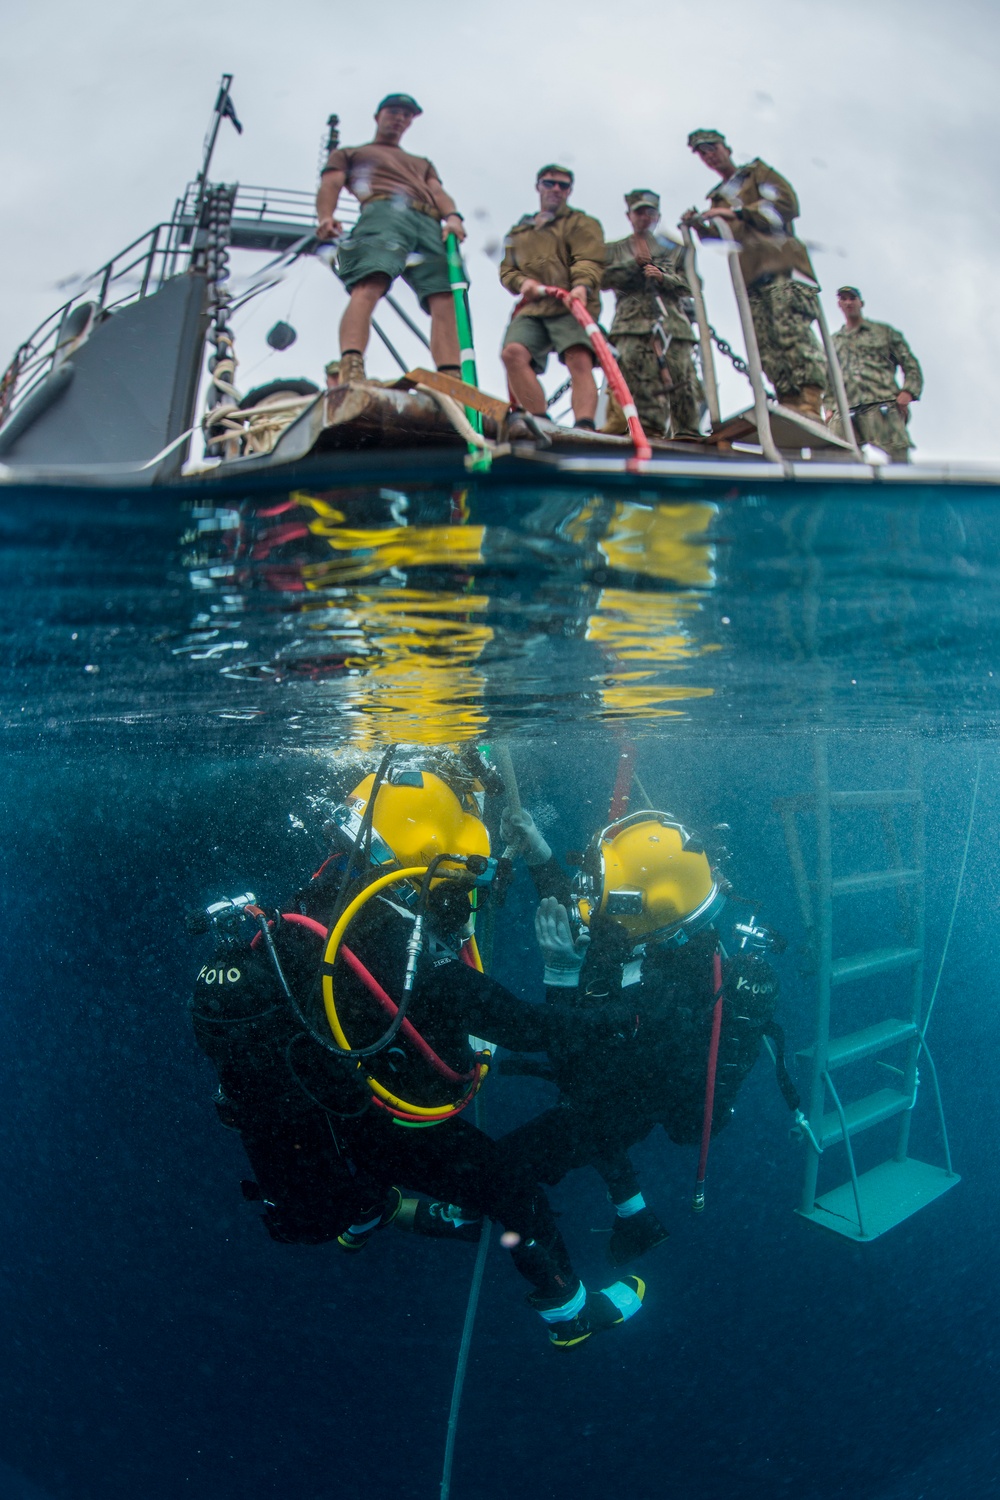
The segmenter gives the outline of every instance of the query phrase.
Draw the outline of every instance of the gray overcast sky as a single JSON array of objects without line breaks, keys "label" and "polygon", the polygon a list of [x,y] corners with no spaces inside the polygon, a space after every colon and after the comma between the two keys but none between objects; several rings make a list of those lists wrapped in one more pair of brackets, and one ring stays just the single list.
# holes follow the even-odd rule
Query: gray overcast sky
[{"label": "gray overcast sky", "polygon": [[[497,348],[511,302],[483,248],[533,204],[533,172],[544,160],[563,160],[577,172],[576,204],[601,218],[610,238],[624,233],[622,193],[633,186],[651,186],[663,194],[665,224],[703,197],[713,179],[685,147],[686,133],[697,124],[722,128],[740,160],[760,155],[793,181],[803,207],[798,231],[812,245],[829,317],[837,324],[834,289],[845,280],[861,285],[869,315],[901,327],[924,366],[927,388],[912,425],[921,458],[1000,459],[995,413],[1000,405],[1000,316],[993,284],[1000,240],[1000,216],[990,159],[998,131],[997,49],[1000,6],[963,0],[945,6],[925,0],[843,0],[835,6],[780,0],[755,8],[741,0],[692,3],[520,0],[470,10],[442,0],[347,5],[340,0],[246,0],[238,6],[166,0],[155,6],[107,0],[92,8],[55,0],[16,6],[7,0],[0,74],[0,148],[7,213],[0,253],[0,362],[63,297],[55,283],[93,269],[162,217],[198,166],[202,139],[219,74],[231,70],[243,137],[225,125],[213,175],[225,180],[313,189],[325,116],[337,111],[346,143],[369,138],[373,105],[389,89],[412,91],[426,110],[405,139],[408,148],[432,158],[469,222],[473,309],[483,385],[503,389]],[[319,376],[322,360],[334,353],[343,293],[322,266],[312,261],[239,323],[242,387],[279,374]],[[704,256],[712,319],[738,343],[738,328],[719,257]],[[284,355],[268,355],[260,334],[289,312],[301,339]],[[727,410],[744,403],[744,385],[731,376],[723,388]],[[380,350],[370,364],[377,375],[393,368]],[[416,363],[417,346],[405,333],[398,341]],[[550,388],[562,372],[552,361]]]}]

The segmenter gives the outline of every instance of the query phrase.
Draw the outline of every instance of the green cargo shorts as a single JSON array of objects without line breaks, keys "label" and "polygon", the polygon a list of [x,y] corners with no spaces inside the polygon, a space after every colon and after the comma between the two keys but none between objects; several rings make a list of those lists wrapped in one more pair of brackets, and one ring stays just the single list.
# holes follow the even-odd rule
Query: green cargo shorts
[{"label": "green cargo shorts", "polygon": [[363,206],[357,223],[342,243],[339,254],[339,276],[349,291],[365,278],[381,273],[392,281],[401,276],[416,294],[424,311],[428,311],[428,297],[450,291],[447,257],[441,234],[440,222],[395,200],[378,199]]},{"label": "green cargo shorts", "polygon": [[511,321],[505,333],[502,348],[514,343],[523,345],[529,350],[533,369],[539,374],[544,372],[549,354],[555,351],[562,360],[566,350],[575,346],[583,346],[592,352],[589,338],[573,314],[565,313],[550,317],[525,314],[517,314]]}]

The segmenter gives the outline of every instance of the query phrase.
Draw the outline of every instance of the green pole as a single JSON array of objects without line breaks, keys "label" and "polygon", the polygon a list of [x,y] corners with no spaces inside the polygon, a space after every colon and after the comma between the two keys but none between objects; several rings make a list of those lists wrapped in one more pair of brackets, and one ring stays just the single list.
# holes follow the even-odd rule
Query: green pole
[{"label": "green pole", "polygon": [[[454,234],[449,234],[446,241],[446,249],[450,281],[453,294],[460,353],[461,376],[464,382],[478,388],[478,380],[473,339],[466,273],[457,238]],[[470,452],[476,459],[475,467],[490,468],[490,454],[469,444]],[[478,434],[483,432],[481,413],[472,408],[465,407],[467,417]]]}]

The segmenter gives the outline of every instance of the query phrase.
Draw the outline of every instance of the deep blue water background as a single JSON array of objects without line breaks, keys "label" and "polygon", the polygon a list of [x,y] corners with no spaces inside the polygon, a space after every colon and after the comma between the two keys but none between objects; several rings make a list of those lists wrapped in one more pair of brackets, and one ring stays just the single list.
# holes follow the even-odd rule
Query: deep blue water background
[{"label": "deep blue water background", "polygon": [[[206,949],[183,929],[186,909],[247,887],[274,905],[318,862],[308,836],[288,823],[333,776],[321,756],[296,749],[286,715],[219,729],[208,709],[244,691],[190,665],[165,655],[193,615],[175,506],[114,500],[75,525],[66,500],[5,504],[6,642],[0,1045],[5,1222],[0,1270],[0,1500],[279,1496],[286,1500],[437,1495],[446,1417],[474,1251],[385,1234],[349,1261],[334,1247],[275,1246],[238,1193],[246,1169],[237,1137],[218,1126],[210,1067],[196,1050],[183,1006]],[[928,970],[934,973],[950,915],[978,757],[981,783],[965,882],[931,1033],[961,1185],[878,1241],[858,1247],[796,1218],[802,1155],[765,1059],[742,1090],[736,1118],[713,1146],[706,1213],[690,1215],[694,1156],[655,1135],[640,1153],[648,1193],[673,1237],[642,1265],[650,1287],[642,1317],[569,1359],[551,1354],[500,1245],[491,1248],[461,1419],[452,1495],[779,1497],[961,1500],[997,1494],[997,1292],[996,949],[1000,880],[995,844],[1000,788],[991,695],[992,538],[1000,536],[1000,509],[977,498],[957,529],[944,501],[926,503],[922,547],[893,553],[885,513],[837,517],[836,589],[822,547],[818,597],[832,624],[801,673],[792,658],[779,695],[785,646],[774,615],[780,552],[754,552],[753,537],[790,534],[792,509],[768,498],[725,512],[717,584],[704,609],[742,633],[710,665],[717,695],[681,718],[635,724],[639,772],[649,791],[700,829],[727,822],[728,877],[789,935],[780,1011],[793,1043],[808,1040],[809,978],[801,976],[803,931],[772,797],[810,788],[812,734],[828,724],[841,785],[897,782],[904,747],[918,737],[924,759],[928,838]],[[556,853],[580,847],[605,812],[618,754],[616,724],[510,716],[526,805],[546,807]],[[552,1194],[581,1273],[594,1285],[612,1279],[602,1262],[608,1208],[596,1177],[580,1172]],[[523,872],[498,920],[494,972],[514,988],[541,996],[530,930],[531,888]],[[552,1099],[543,1083],[491,1079],[487,1123],[498,1132]],[[839,708],[857,661],[881,661],[880,682],[854,720]],[[913,1153],[940,1161],[929,1098],[914,1119]],[[102,682],[82,678],[69,626],[105,661]],[[147,720],[123,722],[122,701],[144,686]],[[884,550],[854,552],[843,539],[869,525]],[[107,711],[111,661],[132,672]]]}]

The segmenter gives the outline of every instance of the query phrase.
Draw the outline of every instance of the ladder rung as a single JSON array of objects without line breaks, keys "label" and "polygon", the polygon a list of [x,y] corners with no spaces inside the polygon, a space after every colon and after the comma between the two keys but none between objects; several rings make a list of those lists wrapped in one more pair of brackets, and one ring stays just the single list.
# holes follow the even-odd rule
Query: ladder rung
[{"label": "ladder rung", "polygon": [[[883,1089],[871,1095],[846,1105],[844,1110],[848,1133],[851,1137],[908,1109],[911,1104],[911,1095],[892,1089]],[[839,1115],[835,1112],[823,1114],[819,1134],[820,1143],[823,1148],[844,1139]]]},{"label": "ladder rung", "polygon": [[841,957],[831,964],[831,983],[836,985],[895,969],[913,966],[923,959],[923,950],[919,948],[900,948],[896,949],[883,949]]},{"label": "ladder rung", "polygon": [[[911,1021],[890,1019],[867,1028],[829,1040],[827,1054],[827,1068],[833,1069],[862,1059],[914,1038],[917,1034],[917,1026]],[[797,1057],[810,1062],[815,1058],[815,1047],[797,1051]]]},{"label": "ladder rung", "polygon": [[898,868],[868,873],[838,877],[831,880],[831,890],[833,895],[857,894],[897,886],[909,886],[918,883],[923,877],[923,870]]},{"label": "ladder rung", "polygon": [[869,1241],[884,1233],[936,1199],[960,1181],[958,1175],[908,1157],[904,1162],[886,1161],[858,1177],[858,1194],[861,1200],[864,1232],[858,1222],[858,1210],[852,1183],[848,1182],[816,1199],[813,1210],[802,1216],[857,1242]]},{"label": "ladder rung", "polygon": [[829,806],[839,808],[862,808],[913,803],[920,801],[920,792],[914,788],[855,791],[832,791],[829,795]]}]

